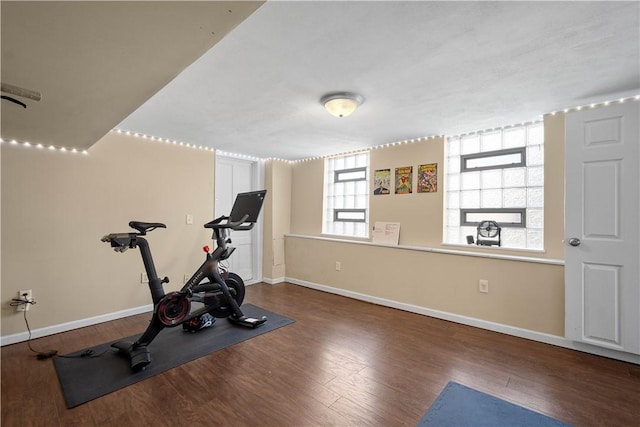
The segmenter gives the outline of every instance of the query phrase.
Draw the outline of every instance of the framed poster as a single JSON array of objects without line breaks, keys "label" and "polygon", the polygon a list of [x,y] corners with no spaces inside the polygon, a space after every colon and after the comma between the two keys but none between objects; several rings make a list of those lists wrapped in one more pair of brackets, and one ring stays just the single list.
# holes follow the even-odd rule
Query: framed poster
[{"label": "framed poster", "polygon": [[374,177],[374,195],[390,194],[390,169],[384,169],[380,170],[376,170]]},{"label": "framed poster", "polygon": [[426,193],[437,192],[437,163],[432,163],[430,164],[420,165],[418,168],[418,172],[417,193]]},{"label": "framed poster", "polygon": [[412,174],[413,166],[409,166],[405,167],[395,168],[395,194],[408,194],[412,193]]}]

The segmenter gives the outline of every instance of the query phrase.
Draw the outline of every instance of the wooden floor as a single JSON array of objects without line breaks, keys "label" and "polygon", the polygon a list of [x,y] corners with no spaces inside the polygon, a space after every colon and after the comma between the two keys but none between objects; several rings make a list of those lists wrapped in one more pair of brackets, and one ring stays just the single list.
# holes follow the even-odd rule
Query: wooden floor
[{"label": "wooden floor", "polygon": [[[640,426],[640,366],[621,362],[358,301],[289,284],[267,285],[248,286],[246,301],[293,319],[295,323],[230,347],[72,409],[66,409],[52,361],[38,361],[23,342],[1,348],[1,426],[329,426],[414,426],[449,381],[455,381],[545,414],[576,426]],[[141,332],[148,322],[149,313],[34,340],[31,345],[38,350],[56,349],[62,354]]]}]

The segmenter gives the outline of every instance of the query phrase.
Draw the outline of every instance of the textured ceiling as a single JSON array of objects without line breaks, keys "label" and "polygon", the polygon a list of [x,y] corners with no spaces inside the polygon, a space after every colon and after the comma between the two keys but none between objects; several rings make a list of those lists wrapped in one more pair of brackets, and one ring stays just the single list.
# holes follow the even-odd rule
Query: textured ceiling
[{"label": "textured ceiling", "polygon": [[[156,58],[145,68],[147,58],[94,72],[88,80],[101,89],[99,97],[87,99],[81,111],[65,111],[57,122],[80,130],[86,121],[97,121],[96,128],[112,127],[263,158],[299,159],[337,153],[430,135],[455,134],[533,120],[546,112],[640,94],[640,2],[454,2],[268,1],[250,15],[228,25],[229,33],[221,40],[209,41],[213,47],[157,93],[162,84],[145,84],[144,73],[163,72],[167,81],[185,67],[170,54],[198,43],[199,32],[171,31],[179,44],[154,43],[147,38],[123,38],[116,47],[97,45],[95,51],[109,64],[133,47],[140,51],[152,51],[166,44],[164,63]],[[341,119],[328,115],[318,102],[323,94],[341,90],[361,93],[365,103],[351,116]],[[43,70],[57,71],[84,46],[113,35],[114,29],[104,25],[96,35],[95,28],[76,28],[74,43],[63,39],[65,57],[46,65]],[[74,78],[84,84],[65,87],[65,94],[86,90],[80,67]],[[5,76],[5,5],[2,1],[3,81]],[[166,19],[158,22],[157,38],[173,28]],[[197,29],[204,24],[192,16],[179,21],[193,24],[185,28]],[[111,73],[123,68],[134,75],[112,78]],[[49,19],[35,22],[52,26],[56,11],[51,10]],[[140,17],[138,8],[150,7],[153,2],[138,2],[133,9]],[[26,81],[27,88],[40,89],[39,81]],[[222,9],[215,14],[216,19],[231,16]],[[101,104],[119,98],[121,105]],[[126,22],[135,22],[134,13]],[[143,28],[149,24],[137,19]],[[208,5],[220,2],[199,2]]]},{"label": "textured ceiling", "polygon": [[[330,154],[424,136],[461,133],[537,119],[543,113],[604,100],[623,93],[636,95],[640,86],[639,2],[267,2],[192,66],[130,116],[119,126],[126,129],[254,156],[298,159]],[[351,116],[341,119],[328,115],[318,102],[322,95],[335,90],[355,91],[365,97],[365,103]]]}]

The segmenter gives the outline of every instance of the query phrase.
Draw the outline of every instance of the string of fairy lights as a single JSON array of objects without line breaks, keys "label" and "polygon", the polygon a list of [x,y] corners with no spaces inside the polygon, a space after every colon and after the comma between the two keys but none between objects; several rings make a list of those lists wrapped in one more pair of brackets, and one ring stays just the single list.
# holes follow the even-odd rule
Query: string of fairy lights
[{"label": "string of fairy lights", "polygon": [[[322,159],[356,154],[375,150],[445,138],[452,139],[458,139],[466,136],[507,129],[541,122],[545,116],[553,116],[591,108],[604,107],[618,103],[640,100],[640,94],[629,97],[623,97],[618,99],[567,108],[550,112],[540,116],[537,120],[526,122],[453,135],[434,135],[398,141],[329,155],[312,157],[298,160],[288,160],[274,157],[264,158],[218,150],[214,148],[171,139],[148,135],[115,128],[110,131],[111,133],[122,134],[133,137],[188,148],[212,152],[222,156],[230,157],[254,161],[278,161],[293,164],[314,161]],[[19,146],[27,148],[65,153],[86,155],[90,153],[85,149],[71,148],[27,141],[20,141],[15,139],[7,140],[0,138],[0,146]]]},{"label": "string of fairy lights", "polygon": [[29,148],[34,148],[39,150],[43,150],[65,152],[76,154],[80,153],[85,155],[89,154],[87,150],[79,150],[75,148],[69,148],[61,146],[48,145],[40,143],[33,143],[26,141],[19,141],[14,139],[6,140],[0,137],[0,145],[11,145],[15,146],[18,145]]}]

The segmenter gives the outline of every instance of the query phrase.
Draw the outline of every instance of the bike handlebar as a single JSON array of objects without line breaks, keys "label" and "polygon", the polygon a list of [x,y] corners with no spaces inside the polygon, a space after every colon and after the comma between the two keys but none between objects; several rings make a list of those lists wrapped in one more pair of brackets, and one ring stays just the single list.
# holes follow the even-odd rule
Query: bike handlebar
[{"label": "bike handlebar", "polygon": [[136,244],[136,240],[139,235],[138,233],[114,233],[103,236],[101,239],[102,242],[110,243],[111,247],[116,251],[120,252],[124,252],[130,248],[135,248]]},{"label": "bike handlebar", "polygon": [[[247,225],[242,226],[249,217],[247,213],[238,221],[230,221],[230,217],[222,216],[204,225],[204,228],[219,229],[230,228],[234,230],[252,230],[254,223],[250,223]],[[227,223],[221,223],[226,219]]]},{"label": "bike handlebar", "polygon": [[137,232],[119,233],[113,233],[106,235],[101,238],[101,241],[109,243],[114,250],[119,252],[123,252],[130,248],[135,248],[138,242],[138,238],[141,236],[145,236],[147,232],[155,230],[157,228],[166,228],[166,225],[162,223],[158,223],[135,221],[129,222],[129,226],[137,230]]}]

